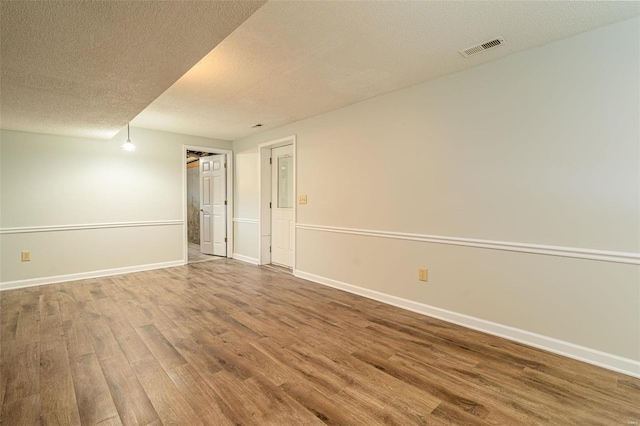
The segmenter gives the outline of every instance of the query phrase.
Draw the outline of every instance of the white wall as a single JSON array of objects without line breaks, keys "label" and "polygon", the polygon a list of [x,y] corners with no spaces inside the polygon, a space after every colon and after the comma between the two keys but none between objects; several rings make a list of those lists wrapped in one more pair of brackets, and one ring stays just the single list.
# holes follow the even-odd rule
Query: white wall
[{"label": "white wall", "polygon": [[[126,138],[126,129],[107,141],[8,131],[0,132],[1,243],[1,263],[0,280],[4,286],[20,285],[17,281],[179,261],[183,260],[183,169],[185,165],[182,152],[182,144],[231,149],[231,142],[131,127],[131,138],[137,148],[137,152],[124,152],[119,149]],[[84,224],[111,224],[136,221],[137,226],[94,229],[17,233],[15,228],[50,227]],[[32,250],[32,262],[20,262],[21,250]],[[147,226],[153,221],[170,222],[160,226]]]},{"label": "white wall", "polygon": [[[297,273],[328,283],[353,285],[451,312],[523,330],[622,358],[640,373],[640,268],[637,263],[640,246],[640,65],[640,21],[635,19],[602,28],[455,74],[233,142],[235,151],[244,164],[236,169],[238,182],[257,168],[257,144],[297,134],[298,194],[308,194],[308,205],[298,205],[297,225],[328,226],[331,230],[297,229]],[[553,246],[581,249],[626,252],[631,264],[496,250],[439,244],[330,232],[338,227],[465,238]],[[255,187],[236,185],[236,212],[257,220],[257,177],[250,175]],[[236,252],[256,253],[258,238],[236,240]],[[417,282],[417,267],[429,267],[429,283]]]},{"label": "white wall", "polygon": [[[235,156],[235,171],[234,190],[236,194],[242,194],[243,201],[240,205],[234,205],[234,256],[240,258],[258,263],[258,245],[254,243],[258,240],[258,204],[257,202],[259,190],[258,185],[258,161],[259,155],[257,149],[249,151],[246,151]],[[244,202],[247,200],[255,200],[255,202]]]}]

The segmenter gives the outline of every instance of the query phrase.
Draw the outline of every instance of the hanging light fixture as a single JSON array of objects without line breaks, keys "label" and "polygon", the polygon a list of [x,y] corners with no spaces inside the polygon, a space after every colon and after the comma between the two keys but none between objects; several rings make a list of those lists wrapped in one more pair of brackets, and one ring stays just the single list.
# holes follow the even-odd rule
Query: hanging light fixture
[{"label": "hanging light fixture", "polygon": [[127,124],[127,135],[128,137],[126,142],[122,145],[121,149],[125,151],[135,151],[136,149],[135,145],[130,141],[130,133],[129,124]]}]

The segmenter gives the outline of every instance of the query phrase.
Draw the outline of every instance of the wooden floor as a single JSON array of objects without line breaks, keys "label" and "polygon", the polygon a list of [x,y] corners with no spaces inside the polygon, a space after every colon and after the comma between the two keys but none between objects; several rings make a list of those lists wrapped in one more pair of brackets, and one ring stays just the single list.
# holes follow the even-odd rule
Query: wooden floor
[{"label": "wooden floor", "polygon": [[200,245],[188,242],[188,263],[197,263],[205,261],[218,260],[222,259],[225,257],[216,256],[212,255],[204,254],[200,251]]},{"label": "wooden floor", "polygon": [[0,398],[2,425],[58,424],[223,425],[229,424],[256,425],[498,424],[511,425],[632,425],[640,422],[640,384],[639,380],[295,278],[289,275],[227,259],[162,270],[1,292],[1,355]]}]

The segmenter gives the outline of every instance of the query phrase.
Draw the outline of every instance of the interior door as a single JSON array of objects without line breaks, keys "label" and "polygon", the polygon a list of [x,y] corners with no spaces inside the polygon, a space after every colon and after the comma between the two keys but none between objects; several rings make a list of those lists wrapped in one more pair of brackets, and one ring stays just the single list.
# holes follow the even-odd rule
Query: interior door
[{"label": "interior door", "polygon": [[271,262],[278,265],[292,268],[294,254],[293,250],[294,226],[294,195],[293,191],[294,181],[293,158],[293,145],[289,145],[272,149],[272,194],[271,211],[272,215],[271,242]]},{"label": "interior door", "polygon": [[200,158],[200,249],[202,253],[222,256],[226,256],[227,252],[226,247],[226,217],[227,211],[226,188],[226,172],[225,155],[214,155]]}]

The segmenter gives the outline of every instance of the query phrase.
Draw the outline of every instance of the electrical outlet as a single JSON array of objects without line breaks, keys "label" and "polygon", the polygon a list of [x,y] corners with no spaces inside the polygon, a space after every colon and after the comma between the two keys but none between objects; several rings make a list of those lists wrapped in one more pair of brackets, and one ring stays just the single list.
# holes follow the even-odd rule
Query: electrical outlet
[{"label": "electrical outlet", "polygon": [[428,269],[426,268],[419,268],[418,280],[426,282],[428,281]]},{"label": "electrical outlet", "polygon": [[307,195],[300,195],[299,198],[299,204],[307,204]]},{"label": "electrical outlet", "polygon": [[22,262],[27,262],[31,260],[31,252],[29,251],[22,251],[21,254],[21,258]]}]

